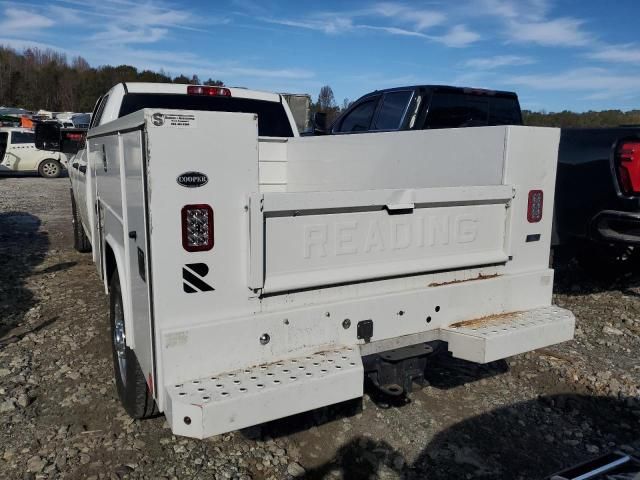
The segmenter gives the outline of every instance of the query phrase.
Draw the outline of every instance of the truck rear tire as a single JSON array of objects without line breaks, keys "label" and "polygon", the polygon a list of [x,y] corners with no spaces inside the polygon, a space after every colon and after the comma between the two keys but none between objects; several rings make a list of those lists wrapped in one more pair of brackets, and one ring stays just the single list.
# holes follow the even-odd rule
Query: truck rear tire
[{"label": "truck rear tire", "polygon": [[90,242],[85,232],[78,214],[77,208],[72,189],[70,189],[71,202],[72,212],[72,218],[74,241],[74,247],[78,252],[83,253],[87,253],[91,251],[92,247]]},{"label": "truck rear tire", "polygon": [[110,313],[112,345],[115,381],[120,401],[127,412],[132,418],[139,419],[149,418],[158,414],[156,403],[149,389],[145,378],[135,354],[126,344],[126,334],[124,320],[124,314],[121,289],[118,272],[114,271],[110,283]]},{"label": "truck rear tire", "polygon": [[38,172],[41,177],[48,178],[57,178],[61,176],[62,170],[62,165],[57,160],[53,159],[44,159],[40,164],[38,168]]}]

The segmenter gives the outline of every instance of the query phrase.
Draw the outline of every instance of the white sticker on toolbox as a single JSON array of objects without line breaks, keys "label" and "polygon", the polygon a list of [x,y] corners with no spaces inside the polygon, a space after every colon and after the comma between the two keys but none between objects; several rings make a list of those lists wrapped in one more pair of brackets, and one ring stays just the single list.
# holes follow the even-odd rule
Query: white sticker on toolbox
[{"label": "white sticker on toolbox", "polygon": [[170,333],[166,334],[165,339],[165,348],[170,348],[185,345],[188,341],[188,332],[184,331],[182,332]]},{"label": "white sticker on toolbox", "polygon": [[184,114],[166,113],[156,112],[151,115],[151,123],[155,126],[161,127],[164,126],[186,128],[192,128],[196,126],[196,118],[194,114]]}]

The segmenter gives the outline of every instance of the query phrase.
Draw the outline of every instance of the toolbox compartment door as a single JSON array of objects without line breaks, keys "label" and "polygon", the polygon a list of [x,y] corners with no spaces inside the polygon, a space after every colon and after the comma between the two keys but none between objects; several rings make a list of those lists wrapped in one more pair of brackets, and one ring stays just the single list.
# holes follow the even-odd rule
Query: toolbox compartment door
[{"label": "toolbox compartment door", "polygon": [[512,194],[511,186],[492,186],[432,188],[424,189],[283,193],[268,193],[252,198],[251,206],[250,286],[266,294],[430,272],[506,263],[505,242],[506,214]]}]

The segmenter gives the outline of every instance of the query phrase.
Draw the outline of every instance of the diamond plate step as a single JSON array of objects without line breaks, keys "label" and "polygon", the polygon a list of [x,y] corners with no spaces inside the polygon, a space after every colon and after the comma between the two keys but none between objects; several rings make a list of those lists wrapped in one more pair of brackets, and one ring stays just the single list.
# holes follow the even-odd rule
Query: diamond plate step
[{"label": "diamond plate step", "polygon": [[448,343],[448,348],[454,357],[479,363],[485,363],[566,341],[573,339],[575,324],[575,317],[570,311],[554,306],[548,306],[521,312],[516,312],[496,315],[454,324],[440,330],[440,338]]},{"label": "diamond plate step", "polygon": [[168,407],[165,412],[175,434],[197,438],[202,438],[227,432],[363,396],[363,368],[358,348],[348,348],[325,351],[311,355],[197,379],[177,385],[166,386],[168,397]]}]

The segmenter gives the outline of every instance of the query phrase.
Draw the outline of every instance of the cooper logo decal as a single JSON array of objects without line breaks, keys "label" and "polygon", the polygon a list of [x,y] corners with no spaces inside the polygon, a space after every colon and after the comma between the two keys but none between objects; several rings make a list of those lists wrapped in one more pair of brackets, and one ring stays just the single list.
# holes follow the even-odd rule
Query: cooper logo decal
[{"label": "cooper logo decal", "polygon": [[187,293],[193,293],[211,291],[215,290],[214,288],[202,280],[208,274],[209,270],[208,266],[204,263],[185,264],[182,270],[183,284],[183,290]]},{"label": "cooper logo decal", "polygon": [[190,171],[192,172],[186,172],[178,176],[176,180],[179,185],[189,188],[193,188],[200,187],[208,183],[208,176],[200,172]]}]

